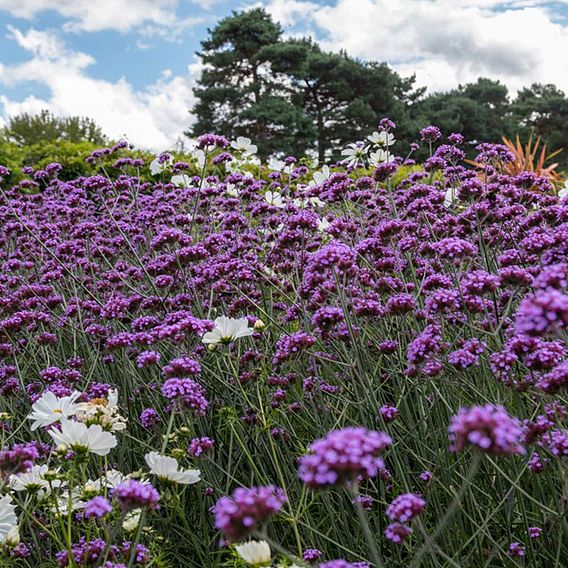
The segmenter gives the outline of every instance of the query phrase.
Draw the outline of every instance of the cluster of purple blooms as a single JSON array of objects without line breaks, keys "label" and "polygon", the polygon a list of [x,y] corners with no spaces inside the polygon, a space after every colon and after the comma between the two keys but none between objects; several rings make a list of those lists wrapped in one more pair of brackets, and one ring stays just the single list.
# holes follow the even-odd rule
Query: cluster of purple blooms
[{"label": "cluster of purple blooms", "polygon": [[384,466],[384,461],[379,457],[392,443],[390,436],[383,432],[372,431],[359,427],[350,427],[330,432],[326,437],[312,442],[309,447],[309,453],[301,457],[299,463],[299,477],[308,486],[314,488],[322,488],[375,477]]},{"label": "cluster of purple blooms", "polygon": [[122,511],[126,512],[138,509],[146,509],[151,511],[155,511],[159,509],[160,493],[149,483],[131,479],[117,486],[112,492],[112,496],[118,503]]},{"label": "cluster of purple blooms", "polygon": [[220,498],[212,509],[215,519],[215,527],[223,532],[225,540],[230,543],[240,541],[252,532],[256,526],[264,522],[271,516],[279,512],[287,500],[283,490],[274,486],[261,486],[263,487],[240,488],[235,489],[231,496],[225,496]]},{"label": "cluster of purple blooms", "polygon": [[510,416],[503,407],[487,404],[486,405],[460,409],[457,415],[453,416],[449,429],[449,434],[452,451],[459,451],[470,445],[483,452],[496,455],[503,455],[524,454],[525,450],[522,444],[523,434],[521,422],[517,419]]},{"label": "cluster of purple blooms", "polygon": [[[191,423],[178,450],[188,460],[220,458],[236,438],[256,444],[258,435],[294,456],[318,435],[299,459],[298,477],[310,489],[363,486],[354,503],[374,515],[379,508],[372,480],[380,475],[386,492],[396,490],[400,466],[383,463],[383,452],[393,444],[388,434],[367,429],[377,419],[398,440],[398,428],[420,430],[415,417],[437,406],[440,398],[430,389],[460,388],[459,404],[448,394],[449,449],[503,456],[524,455],[529,475],[543,475],[568,454],[567,414],[560,401],[568,386],[568,199],[559,197],[550,181],[531,172],[506,173],[513,156],[502,144],[480,144],[477,148],[478,169],[464,166],[463,136],[453,133],[444,140],[437,126],[420,130],[422,145],[433,153],[421,168],[402,157],[366,170],[334,164],[325,180],[313,184],[311,170],[292,157],[285,158],[286,173],[262,169],[254,177],[226,166],[233,161],[228,138],[209,133],[198,138],[196,147],[211,159],[209,172],[161,153],[157,163],[168,167],[150,183],[128,172],[143,165],[139,158],[125,156],[127,142],[93,152],[87,162],[100,165],[110,158],[121,173],[113,180],[101,174],[65,181],[61,164],[52,163],[37,171],[26,167],[27,179],[0,193],[0,397],[10,411],[37,400],[47,391],[61,397],[81,390],[80,402],[107,398],[114,385],[93,380],[93,370],[108,369],[110,378],[131,372],[132,383],[124,409],[131,423],[154,443],[168,413],[175,410],[174,419]],[[283,490],[269,486],[237,489],[214,505],[215,526],[229,543],[241,541],[286,504]],[[124,513],[141,508],[153,512],[166,505],[152,484],[131,479],[106,495],[90,498],[79,516],[89,528],[104,524],[115,506]],[[245,346],[237,340],[221,352],[210,353],[200,340],[212,327],[211,312],[237,318],[259,312],[260,307],[271,315],[266,332],[256,333]],[[416,493],[404,493],[387,505],[385,537],[398,545],[410,537],[412,521],[425,510],[425,500]],[[12,443],[0,451],[1,481],[29,470],[51,453],[51,446]],[[360,351],[376,364],[366,377],[374,401],[366,422],[355,410],[364,404],[358,387]],[[94,538],[73,543],[71,553],[77,563],[98,562],[107,542]],[[303,437],[316,414],[331,425],[362,424]],[[504,406],[478,403],[485,381],[491,381]],[[416,386],[428,393],[413,416],[406,399]],[[130,563],[126,549],[112,548],[107,568]],[[435,491],[430,471],[415,474],[420,491]],[[1,432],[19,432],[12,415],[0,419]],[[362,564],[333,559],[320,565],[325,568],[348,568]],[[514,558],[525,557],[525,545],[514,541],[507,552]],[[280,193],[284,207],[266,202],[266,191]],[[224,419],[239,421],[226,445]],[[303,560],[318,563],[324,554],[307,548]],[[187,172],[182,188],[170,182],[170,173]],[[10,554],[25,557],[33,547],[21,544]],[[384,119],[380,132],[391,133],[396,125]],[[70,562],[68,550],[56,557],[62,567]],[[527,537],[537,539],[543,529],[530,527]],[[149,556],[141,548],[135,559],[142,565]],[[10,173],[0,165],[0,182]],[[385,457],[405,450],[402,443]],[[73,349],[65,347],[72,335]]]}]

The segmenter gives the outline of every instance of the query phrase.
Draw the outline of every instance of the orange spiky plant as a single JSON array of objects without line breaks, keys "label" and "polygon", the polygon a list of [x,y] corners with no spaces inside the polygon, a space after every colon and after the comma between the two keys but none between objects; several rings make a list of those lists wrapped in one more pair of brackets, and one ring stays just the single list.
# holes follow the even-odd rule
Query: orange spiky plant
[{"label": "orange spiky plant", "polygon": [[[502,169],[503,173],[513,176],[524,171],[534,172],[537,176],[546,178],[556,186],[561,184],[561,174],[555,169],[560,165],[556,162],[549,164],[550,160],[559,154],[563,149],[559,149],[547,155],[547,148],[546,144],[541,144],[541,138],[539,135],[534,141],[534,133],[531,134],[527,142],[523,147],[517,134],[515,142],[506,137],[502,137],[503,143],[514,156],[514,160],[504,165]],[[465,160],[469,163],[483,169],[483,165],[475,161]]]},{"label": "orange spiky plant", "polygon": [[540,135],[534,142],[534,136],[532,132],[524,148],[517,134],[515,143],[506,137],[502,137],[503,142],[514,156],[514,161],[506,164],[504,167],[504,172],[510,175],[515,175],[523,171],[527,171],[534,172],[537,176],[546,178],[555,185],[561,182],[561,174],[555,170],[560,165],[556,162],[552,163],[547,163],[563,150],[559,149],[547,155],[547,147],[544,143],[539,151],[541,140]]}]

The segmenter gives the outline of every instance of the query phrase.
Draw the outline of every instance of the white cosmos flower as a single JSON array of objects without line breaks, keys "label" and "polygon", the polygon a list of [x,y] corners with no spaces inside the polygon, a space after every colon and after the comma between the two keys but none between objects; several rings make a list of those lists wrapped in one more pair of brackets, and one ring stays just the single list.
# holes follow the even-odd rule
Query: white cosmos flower
[{"label": "white cosmos flower", "polygon": [[202,169],[205,163],[205,154],[204,150],[200,149],[194,149],[191,153],[193,157],[197,162],[199,167]]},{"label": "white cosmos flower", "polygon": [[271,552],[269,544],[265,541],[249,541],[236,546],[235,549],[242,560],[249,564],[257,566],[270,564],[271,560]]},{"label": "white cosmos flower", "polygon": [[52,437],[56,444],[65,446],[75,450],[84,450],[102,456],[107,455],[117,444],[117,439],[112,433],[104,431],[100,424],[95,424],[88,426],[84,423],[67,420],[61,421],[61,431],[54,429],[49,431],[50,436]]},{"label": "white cosmos flower", "polygon": [[268,168],[274,171],[282,172],[285,169],[286,165],[284,161],[273,158],[270,158],[268,162]]},{"label": "white cosmos flower", "polygon": [[249,336],[253,334],[253,329],[249,327],[247,318],[240,318],[238,319],[222,316],[214,319],[215,328],[211,331],[205,333],[202,338],[203,343],[208,344],[229,343],[236,339]]},{"label": "white cosmos flower", "polygon": [[313,180],[309,184],[309,186],[313,186],[320,185],[329,178],[331,174],[328,166],[324,165],[321,171],[317,171],[313,173]]},{"label": "white cosmos flower", "polygon": [[18,520],[15,511],[15,506],[10,495],[5,495],[0,498],[0,543],[14,540],[15,533],[17,533],[18,525]]},{"label": "white cosmos flower", "polygon": [[175,458],[164,456],[155,451],[145,454],[145,460],[150,469],[151,473],[162,479],[173,481],[182,484],[193,484],[200,481],[200,470],[194,469],[180,469],[178,462]]},{"label": "white cosmos flower", "polygon": [[380,132],[374,131],[373,134],[367,137],[367,140],[374,144],[378,146],[384,147],[388,147],[393,145],[396,141],[392,133],[388,133],[384,131]]},{"label": "white cosmos flower", "polygon": [[565,183],[563,188],[559,190],[558,195],[558,196],[560,199],[564,198],[568,196],[568,179]]},{"label": "white cosmos flower", "polygon": [[126,427],[126,419],[119,414],[118,401],[118,389],[111,389],[108,396],[108,400],[103,398],[93,399],[87,402],[78,404],[76,415],[77,420],[88,425],[93,424],[100,424],[105,430],[114,431],[123,431]]},{"label": "white cosmos flower", "polygon": [[87,502],[82,497],[81,493],[78,491],[72,491],[70,499],[69,492],[65,490],[56,501],[53,507],[50,508],[51,512],[56,514],[58,513],[63,516],[67,516],[71,512],[81,510],[85,508]]},{"label": "white cosmos flower", "polygon": [[47,391],[32,405],[32,412],[28,415],[28,419],[34,421],[31,427],[32,432],[41,426],[49,426],[63,419],[66,419],[74,415],[78,407],[76,400],[81,396],[81,392],[75,391],[69,396],[59,398],[54,393]]},{"label": "white cosmos flower", "polygon": [[378,149],[377,151],[370,154],[369,158],[372,165],[377,165],[385,162],[390,163],[394,161],[394,155],[387,151],[381,150],[383,149]]},{"label": "white cosmos flower", "polygon": [[356,143],[350,143],[346,149],[342,150],[341,154],[344,156],[348,166],[356,166],[363,163],[363,160],[366,150],[363,146]]},{"label": "white cosmos flower", "polygon": [[135,509],[125,515],[124,520],[122,524],[123,529],[128,533],[134,532],[137,528],[140,522],[141,514],[141,509]]},{"label": "white cosmos flower", "polygon": [[455,201],[456,201],[458,197],[457,192],[457,188],[453,188],[451,187],[446,190],[444,202],[444,206],[447,208],[451,207],[454,202]]},{"label": "white cosmos flower", "polygon": [[236,150],[242,151],[247,154],[255,154],[257,151],[257,146],[251,143],[251,139],[240,135],[237,139],[231,142],[231,147]]},{"label": "white cosmos flower", "polygon": [[16,491],[36,491],[44,495],[49,494],[51,487],[58,487],[62,484],[60,480],[54,480],[50,482],[46,481],[44,477],[49,470],[48,466],[44,464],[45,465],[34,465],[29,471],[15,475],[10,475],[9,482],[10,487]]},{"label": "white cosmos flower", "polygon": [[171,183],[177,187],[190,187],[192,182],[191,181],[191,177],[186,174],[178,174],[171,177]]},{"label": "white cosmos flower", "polygon": [[267,191],[264,196],[265,201],[270,205],[274,207],[281,208],[285,208],[285,203],[283,198],[280,193],[271,191]]},{"label": "white cosmos flower", "polygon": [[164,171],[173,161],[171,157],[161,163],[159,155],[150,164],[150,169],[151,175],[156,175]]},{"label": "white cosmos flower", "polygon": [[226,188],[225,193],[231,197],[237,197],[239,196],[239,192],[235,185],[234,184],[228,183]]},{"label": "white cosmos flower", "polygon": [[318,219],[317,230],[321,232],[325,232],[330,226],[330,222],[325,218]]}]

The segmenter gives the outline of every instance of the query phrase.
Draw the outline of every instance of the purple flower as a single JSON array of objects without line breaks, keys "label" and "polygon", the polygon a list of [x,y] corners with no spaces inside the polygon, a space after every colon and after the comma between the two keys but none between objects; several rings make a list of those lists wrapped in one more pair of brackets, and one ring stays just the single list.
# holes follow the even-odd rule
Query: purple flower
[{"label": "purple flower", "polygon": [[538,527],[529,527],[528,530],[529,537],[532,539],[536,539],[540,537],[542,534],[542,528]]},{"label": "purple flower", "polygon": [[563,388],[568,386],[568,361],[566,361],[553,369],[553,370],[547,373],[536,383],[536,387],[549,394],[555,394]]},{"label": "purple flower", "polygon": [[138,355],[136,360],[138,368],[146,368],[151,365],[160,362],[160,354],[155,351],[144,351]]},{"label": "purple flower", "polygon": [[345,560],[341,559],[336,559],[319,564],[319,568],[369,568],[368,564],[364,562],[359,562],[351,563]]},{"label": "purple flower", "polygon": [[229,542],[236,542],[241,540],[253,531],[256,526],[262,523],[274,514],[278,513],[287,500],[283,490],[274,486],[264,486],[249,488],[238,488],[229,496],[221,497],[212,509],[215,519],[215,527],[223,532],[225,539]]},{"label": "purple flower", "polygon": [[519,306],[516,317],[515,328],[517,333],[536,336],[541,336],[553,331],[565,329],[568,325],[568,295],[553,289],[538,290],[535,294],[524,299]]},{"label": "purple flower", "polygon": [[405,525],[398,523],[393,523],[388,525],[384,531],[385,537],[394,543],[399,544],[403,542],[412,532],[411,528]]},{"label": "purple flower", "polygon": [[376,476],[380,469],[384,467],[383,460],[378,456],[393,442],[386,433],[368,430],[361,427],[349,427],[343,429],[332,431],[324,438],[314,441],[309,447],[310,452],[300,458],[299,476],[306,485],[313,488],[323,488],[353,481],[360,477],[364,479]]},{"label": "purple flower", "polygon": [[313,548],[309,548],[304,550],[303,555],[303,560],[307,562],[312,562],[316,561],[320,559],[322,555],[322,552],[318,549]]},{"label": "purple flower", "polygon": [[514,558],[518,558],[526,556],[525,555],[525,547],[519,543],[518,542],[514,542],[510,544],[509,549],[509,555]]},{"label": "purple flower", "polygon": [[421,140],[427,142],[434,142],[441,137],[441,130],[436,126],[432,125],[424,128],[420,130]]},{"label": "purple flower", "polygon": [[411,493],[403,494],[394,499],[387,507],[386,514],[389,519],[393,521],[397,521],[402,523],[406,523],[414,519],[423,512],[425,505],[424,499],[419,495]]},{"label": "purple flower", "polygon": [[458,413],[452,418],[449,430],[449,436],[451,444],[450,451],[461,451],[468,445],[473,445],[482,451],[490,454],[501,455],[524,454],[525,450],[521,443],[523,433],[520,421],[510,416],[503,407],[487,404],[483,406],[474,406],[470,408],[461,408]]},{"label": "purple flower", "polygon": [[396,407],[389,405],[384,405],[379,409],[379,413],[385,422],[391,422],[396,419],[399,413],[398,409]]},{"label": "purple flower", "polygon": [[433,476],[431,472],[426,470],[425,470],[419,476],[421,480],[425,482],[429,482],[432,478]]},{"label": "purple flower", "polygon": [[208,451],[212,449],[214,445],[214,441],[207,437],[201,437],[192,439],[188,448],[188,454],[191,456],[196,458],[201,456],[203,453]]},{"label": "purple flower", "polygon": [[181,406],[192,409],[199,415],[205,414],[208,404],[203,387],[191,379],[187,378],[174,378],[167,379],[162,386],[162,394],[171,401],[178,402]]},{"label": "purple flower", "polygon": [[144,428],[152,430],[156,428],[160,420],[158,413],[152,408],[146,408],[141,412],[140,417],[140,422]]},{"label": "purple flower", "polygon": [[159,493],[150,483],[137,481],[132,479],[117,486],[112,492],[112,497],[117,500],[120,506],[123,511],[130,511],[139,508],[146,508],[150,510],[158,510],[160,497]]},{"label": "purple flower", "polygon": [[109,501],[105,498],[101,496],[96,496],[87,502],[84,508],[84,517],[88,519],[93,518],[100,518],[112,511],[112,507]]}]

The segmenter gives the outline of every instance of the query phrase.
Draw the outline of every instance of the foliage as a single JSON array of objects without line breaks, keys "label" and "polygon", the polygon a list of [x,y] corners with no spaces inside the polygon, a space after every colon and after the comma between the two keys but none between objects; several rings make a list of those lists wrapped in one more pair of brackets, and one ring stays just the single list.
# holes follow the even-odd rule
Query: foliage
[{"label": "foliage", "polygon": [[541,139],[539,136],[535,141],[532,134],[524,146],[521,144],[518,134],[515,142],[503,136],[503,142],[514,156],[514,161],[506,165],[504,170],[511,175],[515,175],[525,171],[533,172],[539,177],[545,178],[556,184],[560,182],[561,178],[560,174],[556,170],[558,163],[550,163],[562,150],[562,148],[547,154],[547,148],[545,143],[539,151]]},{"label": "foliage", "polygon": [[193,136],[220,130],[230,137],[243,135],[253,138],[258,146],[261,159],[277,151],[284,155],[303,155],[307,149],[316,149],[320,164],[326,158],[337,157],[341,148],[349,142],[373,129],[381,116],[388,114],[402,123],[407,112],[405,105],[411,104],[422,91],[413,92],[413,78],[403,79],[385,64],[357,61],[343,52],[338,54],[324,52],[313,40],[283,40],[281,29],[264,9],[258,9],[237,13],[221,20],[202,44],[201,55],[205,68],[194,92],[198,100],[192,111],[196,120],[190,132]]},{"label": "foliage", "polygon": [[[469,141],[465,149],[470,160],[474,157],[476,143],[482,141],[499,142],[502,136],[527,138],[533,131],[553,151],[564,146],[568,135],[568,100],[562,91],[552,85],[535,84],[521,90],[512,101],[506,86],[495,80],[482,78],[449,91],[425,95],[425,88],[415,89],[414,76],[403,78],[385,63],[357,60],[344,53],[325,52],[313,39],[303,38],[283,39],[281,26],[262,8],[236,13],[218,22],[202,45],[201,57],[205,66],[195,91],[197,102],[192,110],[195,120],[188,134],[193,136],[221,130],[231,137],[246,136],[253,138],[259,147],[259,154],[263,159],[273,153],[303,155],[308,150],[315,151],[320,165],[326,159],[335,159],[348,142],[363,138],[373,130],[381,116],[391,116],[399,126],[397,138],[401,144],[410,144],[415,131],[430,124],[436,124],[445,135],[460,133]],[[568,167],[568,153],[558,157],[560,170]],[[425,159],[427,155],[424,149],[416,153],[417,159]]]},{"label": "foliage", "polygon": [[475,83],[461,85],[457,88],[443,93],[436,93],[428,96],[419,102],[413,110],[413,115],[421,126],[435,124],[446,134],[454,132],[462,134],[468,141],[468,156],[473,157],[475,145],[482,141],[498,142],[504,134],[508,136],[514,132],[514,124],[509,115],[508,89],[498,81],[481,78]]},{"label": "foliage", "polygon": [[[529,88],[524,88],[520,90],[516,98],[511,105],[511,113],[519,127],[520,134],[526,138],[532,133],[541,138],[544,143],[552,150],[565,147],[568,136],[568,99],[562,91],[553,85],[546,85],[535,83]],[[565,169],[568,164],[568,156],[565,151],[559,158],[560,166]]]},{"label": "foliage", "polygon": [[195,91],[197,102],[193,110],[195,121],[191,131],[193,135],[219,131],[231,137],[247,134],[253,137],[259,146],[260,155],[264,157],[275,151],[274,141],[277,136],[280,151],[290,154],[294,147],[303,152],[306,147],[301,141],[309,138],[309,132],[306,132],[307,122],[299,111],[278,95],[280,87],[267,70],[265,63],[257,57],[263,48],[278,41],[282,32],[280,26],[274,23],[268,13],[259,8],[239,13],[233,11],[233,15],[221,20],[213,30],[209,30],[210,37],[203,41],[200,55],[205,66]]},{"label": "foliage", "polygon": [[7,139],[21,146],[32,145],[47,142],[52,142],[63,140],[73,143],[87,142],[99,146],[108,143],[108,138],[103,134],[102,130],[92,119],[85,117],[57,117],[47,110],[42,110],[39,114],[31,115],[26,113],[10,118],[4,134]]}]

